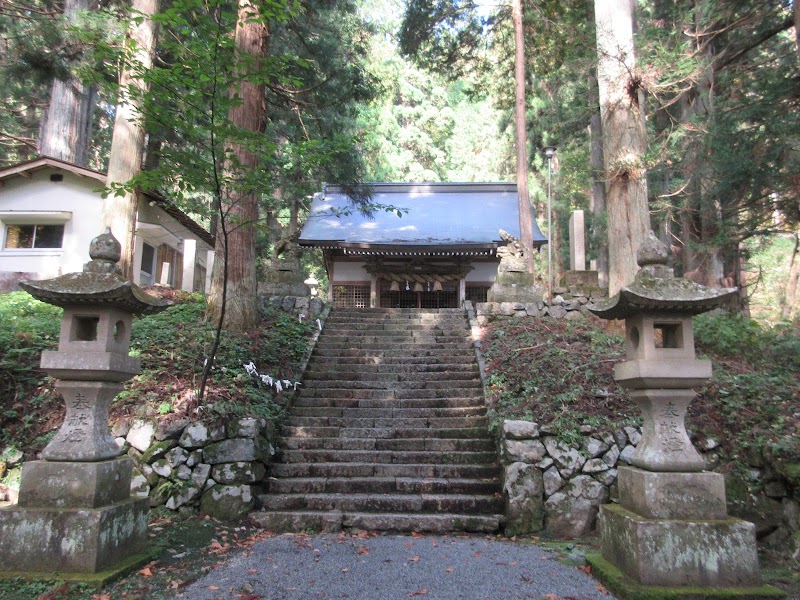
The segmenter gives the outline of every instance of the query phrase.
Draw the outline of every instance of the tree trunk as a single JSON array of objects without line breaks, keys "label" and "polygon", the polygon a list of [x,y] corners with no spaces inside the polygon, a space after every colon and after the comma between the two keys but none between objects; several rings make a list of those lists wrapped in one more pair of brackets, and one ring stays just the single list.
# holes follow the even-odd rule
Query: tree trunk
[{"label": "tree trunk", "polygon": [[[682,195],[685,227],[683,232],[684,252],[683,259],[684,275],[705,286],[720,287],[724,278],[723,252],[716,239],[720,230],[721,208],[716,200],[707,192],[711,186],[709,175],[711,171],[709,154],[706,150],[704,137],[691,134],[687,139],[683,162],[684,191]],[[713,119],[714,103],[714,73],[712,68],[713,52],[709,42],[703,32],[701,6],[696,6],[694,24],[686,24],[685,31],[694,31],[689,40],[695,44],[695,52],[707,65],[695,84],[680,97],[681,124],[688,128],[699,119],[707,121]],[[737,269],[735,262],[731,266],[731,273]],[[738,252],[732,251],[731,256],[737,256]]]},{"label": "tree trunk", "polygon": [[[132,24],[128,37],[135,45],[131,63],[124,66],[120,78],[120,90],[117,104],[107,177],[107,185],[127,182],[140,172],[145,143],[145,135],[143,124],[137,120],[137,104],[140,94],[146,90],[146,83],[137,75],[137,71],[152,69],[157,40],[157,26],[149,17],[159,11],[159,0],[134,0],[132,9],[145,17],[142,21]],[[120,196],[113,194],[103,200],[103,227],[109,227],[122,246],[122,255],[119,264],[125,276],[129,278],[133,276],[134,237],[141,192],[137,188]]]},{"label": "tree trunk", "polygon": [[520,230],[520,240],[524,250],[528,273],[534,273],[533,238],[533,226],[531,206],[528,187],[528,168],[526,120],[525,73],[525,55],[523,21],[522,7],[521,0],[512,0],[512,15],[514,30],[515,60],[515,111],[517,183],[518,191]]},{"label": "tree trunk", "polygon": [[800,286],[800,230],[794,236],[795,243],[791,258],[789,274],[786,285],[782,305],[782,317],[789,320],[795,318],[798,314],[798,308],[797,304],[798,294],[798,289]]},{"label": "tree trunk", "polygon": [[[54,79],[51,89],[49,105],[42,116],[38,149],[39,154],[86,167],[89,160],[89,144],[92,126],[92,117],[96,101],[96,90],[91,86],[86,86],[77,78],[70,76],[66,80]],[[74,24],[80,12],[88,10],[89,6],[88,0],[64,0],[64,14],[67,24]]]},{"label": "tree trunk", "polygon": [[[251,330],[257,321],[257,298],[254,224],[258,221],[258,193],[252,189],[224,189],[221,216],[216,237],[214,270],[209,301],[209,314],[215,319],[222,319],[226,328],[237,331]],[[232,94],[238,93],[241,100],[230,109],[228,117],[234,127],[250,132],[261,132],[264,126],[265,112],[264,103],[265,85],[248,79],[248,73],[252,73],[253,61],[257,64],[266,56],[269,28],[257,18],[257,11],[249,0],[239,0],[238,20],[235,35],[239,87]],[[246,171],[255,171],[259,165],[258,157],[247,149],[246,143],[230,142],[228,150],[232,158],[226,166],[229,170],[234,168]],[[229,173],[228,181],[237,181],[233,173]]]},{"label": "tree trunk", "polygon": [[793,3],[794,24],[795,34],[795,38],[796,46],[799,53],[800,51],[800,3],[796,0]]},{"label": "tree trunk", "polygon": [[[603,176],[604,161],[601,116],[598,93],[598,85],[596,68],[592,67],[589,73],[589,98],[592,112],[589,125],[590,141],[590,166],[593,178],[591,198],[592,228],[590,239],[593,246],[600,240],[607,240],[606,222],[605,218],[607,209],[605,184]],[[595,267],[598,273],[598,282],[601,287],[608,287],[608,245],[604,242],[598,247],[593,249],[596,256]]]},{"label": "tree trunk", "polygon": [[643,160],[645,148],[645,135],[638,92],[639,84],[635,73],[633,35],[633,4],[631,0],[595,0],[595,17],[597,33],[598,67],[598,83],[601,113],[608,222],[609,262],[609,294],[614,295],[624,286],[631,283],[638,269],[636,254],[650,227],[645,166]]}]

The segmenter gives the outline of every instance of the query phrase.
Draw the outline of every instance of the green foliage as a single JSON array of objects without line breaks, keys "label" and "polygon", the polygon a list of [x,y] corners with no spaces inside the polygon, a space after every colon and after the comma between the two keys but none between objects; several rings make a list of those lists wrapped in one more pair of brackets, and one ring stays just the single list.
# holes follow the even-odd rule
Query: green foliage
[{"label": "green foliage", "polygon": [[[714,375],[690,408],[692,421],[710,437],[725,440],[729,454],[746,462],[764,454],[786,459],[800,454],[800,423],[795,416],[800,412],[800,380],[796,377],[800,369],[800,334],[785,327],[764,328],[754,321],[737,316],[713,316],[703,315],[693,319],[697,349],[714,359]],[[735,437],[729,435],[736,431]]]},{"label": "green foliage", "polygon": [[566,321],[510,318],[496,321],[491,325],[485,356],[487,363],[487,398],[491,425],[496,428],[506,419],[525,419],[548,425],[564,440],[576,440],[582,424],[609,428],[616,425],[632,423],[638,416],[623,390],[619,388],[613,378],[612,367],[614,359],[622,356],[622,340],[598,328]]},{"label": "green foliage", "polygon": [[[624,359],[623,340],[596,321],[566,321],[502,318],[491,323],[485,348],[487,367],[486,391],[491,425],[496,428],[505,419],[525,419],[548,425],[564,441],[578,442],[582,424],[610,430],[640,421],[639,411],[613,379],[612,365]],[[800,422],[795,416],[800,413],[800,334],[787,328],[764,328],[754,321],[735,316],[702,316],[694,318],[695,341],[699,352],[712,359],[714,366],[713,376],[690,405],[686,427],[696,439],[713,438],[719,442],[725,457],[746,464],[756,464],[765,455],[788,461],[800,454]]]},{"label": "green foliage", "polygon": [[[477,97],[475,85],[468,80],[453,82],[440,73],[422,70],[400,55],[395,34],[397,23],[391,18],[384,17],[373,26],[378,30],[371,40],[369,69],[381,83],[381,94],[361,107],[358,123],[362,131],[360,149],[366,163],[368,179],[379,181],[483,181],[507,179],[514,164],[507,153],[511,140],[498,130],[499,115],[489,97]],[[402,9],[397,2],[386,0],[381,14],[398,14]]]},{"label": "green foliage", "polygon": [[47,376],[38,368],[42,350],[56,349],[60,330],[62,309],[38,301],[24,291],[0,295],[0,396],[4,399],[3,408],[0,412],[0,444],[5,444],[18,435],[24,435],[34,430],[49,410],[58,405],[58,398],[46,388]]},{"label": "green foliage", "polygon": [[[182,413],[196,409],[194,395],[208,350],[213,341],[215,325],[205,319],[205,299],[196,293],[188,297],[181,303],[155,315],[146,316],[135,321],[132,328],[131,347],[137,352],[142,364],[142,374],[133,379],[114,402],[118,410],[147,408],[151,414]],[[276,378],[295,380],[300,362],[304,357],[314,325],[308,322],[303,323],[284,311],[268,308],[261,313],[259,329],[244,335],[235,335],[224,330],[208,386],[209,392],[204,411],[211,418],[251,415],[277,419],[283,415],[274,390],[246,372],[244,366],[252,361],[260,373],[268,374]]]}]

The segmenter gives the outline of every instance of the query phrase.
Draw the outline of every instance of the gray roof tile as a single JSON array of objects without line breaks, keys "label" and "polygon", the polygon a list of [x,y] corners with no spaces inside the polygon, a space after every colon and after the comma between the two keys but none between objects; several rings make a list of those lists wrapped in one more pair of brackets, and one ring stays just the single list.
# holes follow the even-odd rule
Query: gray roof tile
[{"label": "gray roof tile", "polygon": [[[352,208],[349,198],[338,186],[328,186],[324,192],[316,195],[312,203],[309,217],[301,232],[300,243],[304,245],[322,245],[326,242],[333,244],[412,245],[482,245],[502,243],[498,230],[502,229],[519,238],[518,197],[516,183],[465,183],[393,184],[368,184],[372,191],[372,203],[391,206],[408,211],[401,216],[392,211],[376,210],[371,220]],[[537,246],[547,241],[534,221],[534,242]]]}]

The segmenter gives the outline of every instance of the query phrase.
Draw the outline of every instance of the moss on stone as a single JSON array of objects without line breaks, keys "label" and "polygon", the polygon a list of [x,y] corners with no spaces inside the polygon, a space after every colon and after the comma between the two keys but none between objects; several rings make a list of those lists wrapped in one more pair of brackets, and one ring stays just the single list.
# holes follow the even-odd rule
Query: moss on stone
[{"label": "moss on stone", "polygon": [[640,584],[624,574],[615,566],[598,553],[594,553],[586,555],[586,560],[592,568],[592,575],[621,600],[774,600],[786,598],[786,594],[773,586],[765,585],[756,587],[726,588],[677,587],[647,586]]},{"label": "moss on stone", "polygon": [[792,487],[797,490],[800,489],[800,462],[792,462],[777,460],[774,464],[775,468],[778,472],[780,474],[787,479]]},{"label": "moss on stone", "polygon": [[79,583],[98,589],[102,588],[112,582],[133,572],[143,565],[155,559],[160,553],[162,549],[157,547],[151,547],[143,552],[133,555],[111,567],[94,573],[67,573],[50,571],[46,572],[0,571],[0,581],[12,581],[18,579],[28,581],[32,580],[53,581],[61,581]]}]

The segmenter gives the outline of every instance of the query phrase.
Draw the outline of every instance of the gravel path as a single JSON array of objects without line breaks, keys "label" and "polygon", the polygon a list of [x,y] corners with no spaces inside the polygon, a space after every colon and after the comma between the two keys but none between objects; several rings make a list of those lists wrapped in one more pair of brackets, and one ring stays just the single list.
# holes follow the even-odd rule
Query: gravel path
[{"label": "gravel path", "polygon": [[596,581],[576,567],[563,564],[551,554],[532,544],[475,536],[451,537],[443,536],[396,536],[356,537],[348,535],[283,535],[257,542],[248,553],[237,556],[185,589],[177,598],[189,600],[243,599],[286,600],[344,599],[355,600],[397,600],[417,597],[428,600],[508,600],[525,599],[548,600],[614,600]]}]

